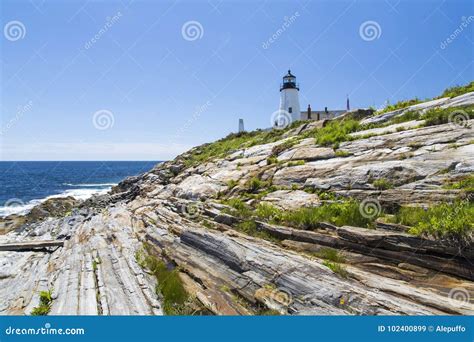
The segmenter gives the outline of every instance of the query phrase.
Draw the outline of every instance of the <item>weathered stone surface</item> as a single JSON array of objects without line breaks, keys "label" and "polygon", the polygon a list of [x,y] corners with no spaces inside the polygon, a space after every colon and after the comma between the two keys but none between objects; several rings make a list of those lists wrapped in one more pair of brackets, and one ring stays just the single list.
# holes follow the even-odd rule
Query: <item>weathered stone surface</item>
[{"label": "weathered stone surface", "polygon": [[299,190],[280,190],[271,193],[264,197],[262,201],[287,210],[292,210],[297,209],[303,207],[310,207],[319,206],[320,202],[318,196],[314,194],[307,193],[303,191]]},{"label": "weathered stone surface", "polygon": [[313,146],[302,146],[285,152],[278,156],[278,161],[299,160],[308,160],[308,161],[312,160],[327,159],[335,157],[335,151],[331,148],[325,148]]},{"label": "weathered stone surface", "polygon": [[[358,199],[375,198],[387,212],[405,204],[426,206],[432,203],[468,199],[466,191],[444,188],[445,183],[458,181],[474,172],[474,133],[472,129],[449,124],[398,131],[399,124],[353,134],[362,137],[369,134],[382,134],[340,143],[337,155],[332,148],[316,146],[314,138],[294,139],[300,134],[323,126],[325,122],[305,122],[277,142],[244,148],[192,167],[185,167],[187,152],[172,161],[160,164],[143,175],[126,179],[106,195],[97,196],[60,212],[68,217],[53,218],[43,213],[44,208],[35,209],[39,220],[29,223],[25,217],[12,217],[16,229],[1,227],[0,244],[39,246],[53,240],[64,243],[48,250],[0,251],[0,314],[29,314],[39,304],[39,292],[54,289],[51,314],[65,315],[116,314],[145,315],[162,314],[160,299],[155,292],[156,280],[139,265],[135,257],[146,241],[168,264],[179,266],[179,276],[188,292],[207,310],[215,315],[258,314],[263,309],[274,309],[283,314],[303,315],[308,314],[474,314],[473,301],[452,301],[451,289],[462,288],[474,299],[473,246],[458,246],[446,241],[435,241],[406,234],[407,227],[379,222],[375,230],[347,226],[339,227],[321,222],[313,232],[258,222],[256,228],[240,224],[252,219],[251,212],[259,202],[269,203],[284,210],[320,205],[318,195],[295,189],[312,188]],[[247,217],[235,217],[223,211],[226,205],[215,200],[233,198],[237,193],[251,206]],[[472,93],[462,97],[418,105],[419,109],[472,103]],[[336,258],[342,269],[334,273],[326,264]],[[378,189],[373,183],[383,179],[388,185],[386,189]],[[250,189],[248,181],[254,177],[261,179],[254,189]],[[368,119],[387,120],[402,111]],[[285,161],[306,160],[304,165],[291,166]],[[278,154],[279,163],[268,163],[267,158]],[[417,122],[401,124],[413,128]],[[293,138],[296,144],[284,144]],[[202,147],[191,149],[197,153]]]},{"label": "weathered stone surface", "polygon": [[187,178],[176,186],[176,196],[190,199],[194,199],[207,198],[214,197],[218,192],[226,188],[223,184],[207,176],[194,175]]}]

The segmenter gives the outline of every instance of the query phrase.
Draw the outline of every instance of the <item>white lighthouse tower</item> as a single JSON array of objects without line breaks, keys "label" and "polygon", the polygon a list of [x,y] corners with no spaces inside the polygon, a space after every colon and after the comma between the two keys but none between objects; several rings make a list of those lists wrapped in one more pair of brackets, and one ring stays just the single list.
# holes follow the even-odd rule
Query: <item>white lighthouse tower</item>
[{"label": "white lighthouse tower", "polygon": [[283,78],[283,82],[280,87],[280,115],[291,116],[291,122],[293,122],[301,119],[301,116],[299,100],[299,86],[296,82],[296,78],[289,69],[288,72]]}]

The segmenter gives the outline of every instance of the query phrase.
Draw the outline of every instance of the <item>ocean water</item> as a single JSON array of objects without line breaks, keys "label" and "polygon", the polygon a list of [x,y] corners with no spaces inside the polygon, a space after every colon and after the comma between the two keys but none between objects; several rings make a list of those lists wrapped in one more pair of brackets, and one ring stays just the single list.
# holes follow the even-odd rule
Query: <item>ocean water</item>
[{"label": "ocean water", "polygon": [[128,176],[138,175],[149,170],[159,162],[155,161],[100,161],[88,162],[82,161],[52,162],[10,162],[0,161],[0,217],[15,213],[25,213],[35,205],[49,198],[55,197],[72,196],[78,199],[85,199],[95,194],[105,193],[113,186]]}]

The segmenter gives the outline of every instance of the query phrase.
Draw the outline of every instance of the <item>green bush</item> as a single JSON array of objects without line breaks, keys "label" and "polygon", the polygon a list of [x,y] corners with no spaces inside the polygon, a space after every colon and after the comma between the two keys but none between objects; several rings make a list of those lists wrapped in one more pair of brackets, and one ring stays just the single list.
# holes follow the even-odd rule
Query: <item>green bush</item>
[{"label": "green bush", "polygon": [[264,231],[258,229],[257,223],[253,220],[246,220],[233,227],[237,230],[248,235],[259,238],[267,240],[276,242],[281,241],[268,233]]},{"label": "green bush", "polygon": [[36,316],[46,315],[50,312],[53,299],[52,298],[52,292],[53,291],[50,290],[46,291],[41,291],[40,294],[40,303],[38,307],[33,308],[31,315]]},{"label": "green bush", "polygon": [[377,189],[381,190],[384,190],[393,188],[393,184],[391,182],[384,178],[381,178],[376,180],[372,183]]},{"label": "green bush", "polygon": [[474,92],[474,81],[473,81],[468,84],[463,86],[454,86],[446,89],[438,98],[448,97],[452,98],[453,97],[459,96],[469,92]]},{"label": "green bush", "polygon": [[252,213],[251,208],[244,202],[241,199],[237,198],[232,198],[222,202],[227,205],[228,205],[233,208],[233,211],[229,212],[229,214],[239,217],[249,217]]},{"label": "green bush", "polygon": [[[184,158],[184,162],[187,167],[191,167],[216,158],[221,158],[233,151],[243,148],[247,148],[256,145],[275,142],[281,139],[283,134],[289,130],[303,124],[301,121],[296,121],[284,129],[279,130],[275,129],[267,131],[258,130],[250,132],[232,133],[225,137],[217,141],[199,146]],[[297,139],[293,139],[288,142],[283,144],[293,144],[297,142]]]},{"label": "green bush", "polygon": [[349,274],[345,268],[341,265],[337,263],[328,261],[324,261],[323,264],[325,266],[332,270],[334,273],[338,274],[342,277],[344,278],[348,278]]},{"label": "green bush", "polygon": [[455,189],[462,190],[470,192],[474,192],[474,175],[470,173],[470,175],[464,177],[460,180],[450,184],[445,185],[444,188],[449,189]]},{"label": "green bush", "polygon": [[421,115],[420,114],[419,112],[415,111],[409,111],[401,115],[395,117],[390,120],[391,123],[393,124],[397,124],[401,123],[415,120],[419,120]]},{"label": "green bush", "polygon": [[377,215],[371,219],[363,216],[359,207],[359,203],[354,198],[343,202],[331,203],[326,203],[319,207],[305,208],[301,208],[294,211],[286,211],[282,213],[280,220],[283,223],[303,229],[313,229],[318,228],[320,222],[327,222],[339,226],[348,225],[371,228],[375,219],[379,216]]},{"label": "green bush", "polygon": [[437,238],[445,238],[458,240],[462,240],[470,237],[474,229],[474,205],[466,201],[458,201],[454,203],[442,203],[426,209],[418,207],[402,207],[394,217],[397,223],[413,227],[408,231],[415,235],[425,235]]},{"label": "green bush", "polygon": [[348,141],[353,139],[349,134],[356,131],[360,128],[359,121],[350,119],[352,120],[340,120],[330,121],[327,125],[322,128],[316,130],[314,138],[315,136],[316,143],[322,146],[327,146],[332,145],[337,148],[340,142]]},{"label": "green bush", "polygon": [[149,270],[155,277],[157,281],[156,293],[162,297],[163,301],[163,310],[168,315],[181,315],[186,309],[185,305],[189,299],[189,295],[185,289],[179,274],[178,268],[168,269],[167,265],[161,260],[158,259],[147,252],[141,252],[136,254],[137,261],[139,265]]},{"label": "green bush", "polygon": [[238,181],[236,180],[229,180],[227,183],[228,188],[231,189],[235,187],[238,183]]},{"label": "green bush", "polygon": [[260,203],[257,207],[255,211],[255,214],[258,218],[263,219],[269,221],[279,221],[281,218],[281,210],[269,204],[265,203]]},{"label": "green bush", "polygon": [[405,108],[422,102],[420,99],[416,98],[413,99],[400,101],[392,105],[388,105],[382,110],[377,113],[380,114],[397,110]]},{"label": "green bush", "polygon": [[345,157],[350,155],[352,153],[347,152],[349,151],[340,150],[336,150],[335,152],[335,156],[338,157]]},{"label": "green bush", "polygon": [[474,106],[468,106],[464,107],[447,108],[443,109],[439,108],[435,109],[431,109],[421,116],[421,119],[425,120],[425,126],[431,126],[443,124],[450,122],[451,116],[456,112],[460,112],[462,116],[470,119],[474,119],[474,111],[473,113]]},{"label": "green bush", "polygon": [[268,186],[269,185],[268,183],[261,180],[257,177],[252,177],[248,182],[247,187],[248,191],[252,193],[257,191]]},{"label": "green bush", "polygon": [[305,165],[305,161],[303,160],[294,160],[296,161],[291,161],[287,163],[287,167],[289,167]]},{"label": "green bush", "polygon": [[289,149],[299,142],[299,140],[295,138],[292,138],[285,141],[284,142],[273,147],[271,152],[271,156],[277,156],[281,153]]},{"label": "green bush", "polygon": [[323,248],[319,251],[320,252],[315,253],[318,257],[326,260],[338,263],[342,263],[345,262],[345,258],[341,255],[339,251],[335,249],[327,247]]},{"label": "green bush", "polygon": [[267,158],[267,165],[277,164],[278,162],[278,158],[274,156],[271,156]]}]

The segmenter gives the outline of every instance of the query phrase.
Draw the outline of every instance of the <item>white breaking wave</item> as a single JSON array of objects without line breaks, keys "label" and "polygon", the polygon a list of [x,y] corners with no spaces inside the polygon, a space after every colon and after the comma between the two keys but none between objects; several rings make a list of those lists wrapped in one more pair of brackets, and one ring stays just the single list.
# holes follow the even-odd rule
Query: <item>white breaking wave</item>
[{"label": "white breaking wave", "polygon": [[[44,202],[49,199],[53,198],[72,197],[79,200],[84,200],[89,198],[95,195],[101,195],[106,193],[112,188],[110,187],[117,184],[107,183],[108,184],[107,188],[83,189],[69,189],[59,194],[52,195],[42,199],[35,199],[28,202],[22,205],[2,206],[0,208],[0,217],[4,217],[12,214],[23,215],[27,214],[33,207]],[[106,186],[104,182],[101,186]]]},{"label": "white breaking wave", "polygon": [[119,183],[86,183],[76,184],[68,183],[64,183],[62,184],[67,186],[82,187],[109,187],[117,185]]}]

